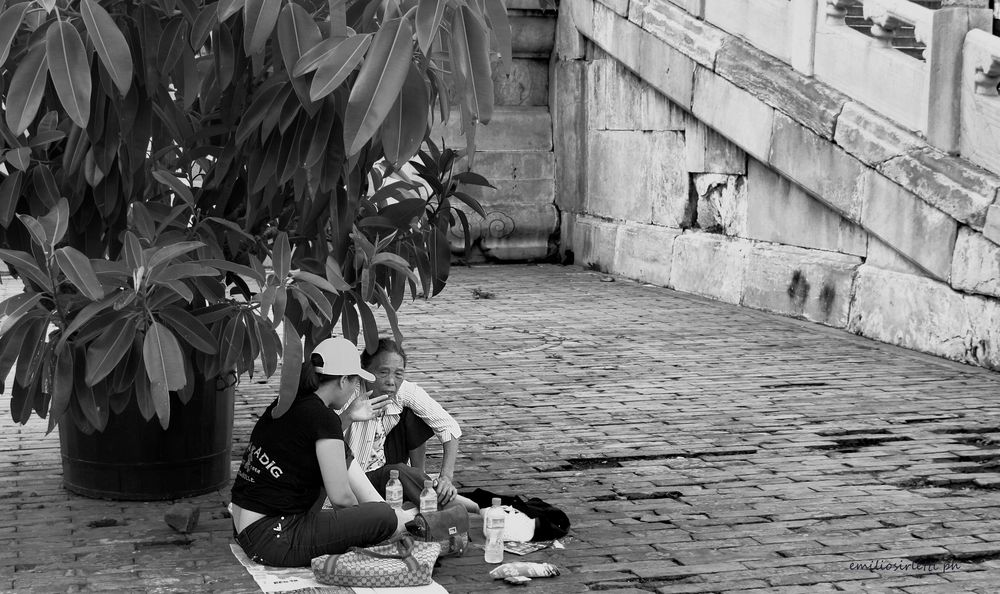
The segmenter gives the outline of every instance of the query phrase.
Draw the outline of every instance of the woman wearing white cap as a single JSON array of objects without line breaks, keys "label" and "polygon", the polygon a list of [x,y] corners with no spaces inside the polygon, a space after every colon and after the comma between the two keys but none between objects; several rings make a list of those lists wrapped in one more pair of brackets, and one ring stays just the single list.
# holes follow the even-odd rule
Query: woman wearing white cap
[{"label": "woman wearing white cap", "polygon": [[[303,366],[296,398],[287,412],[277,418],[271,416],[277,400],[269,405],[255,425],[239,471],[232,487],[232,513],[236,540],[254,561],[273,566],[307,566],[312,558],[324,554],[341,554],[351,547],[373,545],[405,530],[404,525],[412,516],[393,510],[378,493],[358,466],[344,442],[341,419],[330,408],[343,408],[360,385],[360,377],[372,382],[374,377],[362,369],[357,346],[344,338],[330,338],[317,345]],[[325,488],[334,509],[322,509],[321,487]]]}]

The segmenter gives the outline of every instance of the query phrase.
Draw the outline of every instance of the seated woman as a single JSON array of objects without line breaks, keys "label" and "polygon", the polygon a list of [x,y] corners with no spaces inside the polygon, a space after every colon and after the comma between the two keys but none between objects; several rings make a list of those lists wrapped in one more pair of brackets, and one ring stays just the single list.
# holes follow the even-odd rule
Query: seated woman
[{"label": "seated woman", "polygon": [[[303,366],[297,395],[289,410],[276,419],[272,414],[278,400],[269,405],[255,425],[239,471],[232,487],[232,517],[236,539],[250,558],[259,563],[275,566],[308,566],[312,558],[325,554],[339,554],[354,546],[374,545],[404,531],[404,523],[412,518],[412,514],[393,510],[373,487],[345,445],[341,419],[329,407],[343,408],[359,388],[361,377],[370,381],[375,378],[361,368],[359,354],[355,345],[343,338],[330,338],[318,344]],[[321,487],[325,489],[334,509],[322,509]]]}]

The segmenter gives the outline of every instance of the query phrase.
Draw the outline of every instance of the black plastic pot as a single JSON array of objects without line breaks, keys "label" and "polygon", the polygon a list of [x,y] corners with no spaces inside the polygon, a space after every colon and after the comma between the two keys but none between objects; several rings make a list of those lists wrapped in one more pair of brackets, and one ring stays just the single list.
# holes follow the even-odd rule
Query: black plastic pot
[{"label": "black plastic pot", "polygon": [[143,419],[133,398],[120,415],[112,415],[104,431],[86,435],[71,421],[59,423],[64,485],[69,491],[89,497],[119,500],[166,500],[188,497],[224,488],[230,480],[234,387],[220,381],[204,381],[195,387],[195,393],[185,406],[176,396],[171,396],[171,414],[168,430],[163,430],[155,417],[149,421]]}]

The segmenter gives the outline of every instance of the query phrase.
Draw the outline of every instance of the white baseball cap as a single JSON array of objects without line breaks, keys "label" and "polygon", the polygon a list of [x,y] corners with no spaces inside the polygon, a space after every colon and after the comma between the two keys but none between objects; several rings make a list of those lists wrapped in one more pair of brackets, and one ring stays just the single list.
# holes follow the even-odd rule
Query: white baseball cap
[{"label": "white baseball cap", "polygon": [[346,376],[357,375],[368,381],[375,381],[375,376],[361,368],[360,354],[355,344],[342,337],[332,337],[321,342],[312,351],[312,355],[319,355],[322,360],[322,364],[314,367],[318,374],[337,376]]}]

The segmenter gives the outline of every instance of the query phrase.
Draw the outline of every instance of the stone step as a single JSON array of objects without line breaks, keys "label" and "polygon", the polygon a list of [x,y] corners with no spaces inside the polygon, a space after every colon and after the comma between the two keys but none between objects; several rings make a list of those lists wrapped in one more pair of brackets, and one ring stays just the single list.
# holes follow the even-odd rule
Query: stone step
[{"label": "stone step", "polygon": [[[534,180],[539,179],[550,180],[554,179],[554,152],[550,151],[477,151],[474,160],[473,171],[485,177],[492,182],[499,180]],[[456,166],[457,170],[465,169],[466,160],[462,159]]]},{"label": "stone step", "polygon": [[493,76],[494,92],[494,101],[496,105],[515,106],[548,106],[549,84],[549,63],[547,58],[514,58],[509,71],[496,65]]},{"label": "stone step", "polygon": [[[476,149],[484,151],[551,151],[553,147],[553,139],[551,117],[548,107],[534,106],[497,106],[489,124],[479,127],[476,133]],[[437,122],[432,131],[432,138],[436,141],[444,136],[445,146],[458,148],[466,146],[466,142],[461,129],[461,119],[458,109],[453,109],[446,125]]]},{"label": "stone step", "polygon": [[556,20],[555,15],[535,15],[512,12],[509,16],[512,33],[512,48],[514,57],[524,57],[531,56],[548,57],[551,53],[554,45]]}]

